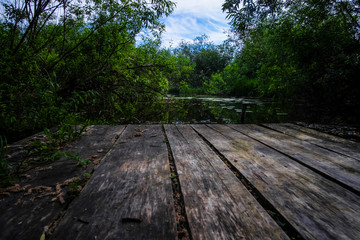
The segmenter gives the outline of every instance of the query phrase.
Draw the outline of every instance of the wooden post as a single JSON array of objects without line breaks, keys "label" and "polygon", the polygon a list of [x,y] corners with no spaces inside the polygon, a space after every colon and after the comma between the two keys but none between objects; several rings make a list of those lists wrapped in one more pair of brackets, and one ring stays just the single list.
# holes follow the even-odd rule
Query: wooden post
[{"label": "wooden post", "polygon": [[245,104],[244,102],[242,108],[241,121],[240,119],[241,124],[244,124],[246,112],[247,106],[246,102]]}]

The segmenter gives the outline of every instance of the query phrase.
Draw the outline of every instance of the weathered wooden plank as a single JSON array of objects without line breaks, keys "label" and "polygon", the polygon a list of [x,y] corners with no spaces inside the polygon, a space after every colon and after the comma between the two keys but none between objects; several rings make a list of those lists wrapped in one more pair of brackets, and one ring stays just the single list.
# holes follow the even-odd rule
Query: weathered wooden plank
[{"label": "weathered wooden plank", "polygon": [[[77,161],[72,159],[63,158],[44,167],[48,170],[41,170],[34,169],[27,172],[28,178],[22,178],[18,183],[20,187],[29,186],[26,190],[21,191],[5,196],[0,196],[0,210],[1,214],[0,221],[0,239],[34,239],[39,240],[43,231],[45,226],[49,226],[66,206],[62,204],[57,200],[55,201],[51,200],[58,195],[49,194],[56,191],[56,185],[74,177],[81,177],[84,172],[89,170],[77,165]],[[101,159],[113,145],[117,135],[123,131],[124,126],[104,126],[98,125],[89,128],[84,136],[71,143],[63,150],[78,153],[80,157],[87,159],[95,154],[97,155],[97,159]],[[48,189],[48,191],[41,189],[29,194],[28,189],[39,186]],[[16,142],[18,148],[25,147],[26,141]],[[24,156],[18,156],[14,151],[14,158],[22,161]],[[65,194],[64,198],[67,201]]]},{"label": "weathered wooden plank", "polygon": [[360,144],[355,142],[344,139],[324,133],[319,132],[315,130],[299,126],[294,124],[288,123],[282,124],[262,124],[270,128],[283,133],[311,143],[324,148],[344,155],[355,159],[360,160]]},{"label": "weathered wooden plank", "polygon": [[357,143],[355,142],[354,141],[340,137],[325,133],[306,127],[305,127],[290,123],[286,123],[285,125],[294,129],[299,130],[317,138],[321,138],[322,139],[340,143],[348,144],[352,145],[350,144]]},{"label": "weathered wooden plank", "polygon": [[314,145],[308,142],[299,140],[293,137],[262,127],[255,125],[231,125],[232,128],[257,140],[305,164],[310,167],[319,171],[357,191],[360,191],[360,161],[325,149]]},{"label": "weathered wooden plank", "polygon": [[360,239],[360,197],[310,170],[306,167],[292,160],[286,156],[224,125],[212,125],[208,126],[200,125],[193,125],[194,128],[202,135],[236,167],[253,186],[257,188],[264,197],[291,223],[304,238],[309,239]]},{"label": "weathered wooden plank", "polygon": [[191,232],[193,239],[289,239],[275,222],[265,211],[231,171],[221,160],[192,129],[189,125],[176,126],[174,125],[166,125],[165,129],[173,154],[175,162],[179,175],[180,184],[184,198],[186,212],[188,219]]},{"label": "weathered wooden plank", "polygon": [[50,239],[154,239],[175,239],[177,234],[171,184],[168,157],[168,152],[164,137],[160,126],[128,126],[121,137],[96,170],[89,182],[78,197],[72,204]]}]

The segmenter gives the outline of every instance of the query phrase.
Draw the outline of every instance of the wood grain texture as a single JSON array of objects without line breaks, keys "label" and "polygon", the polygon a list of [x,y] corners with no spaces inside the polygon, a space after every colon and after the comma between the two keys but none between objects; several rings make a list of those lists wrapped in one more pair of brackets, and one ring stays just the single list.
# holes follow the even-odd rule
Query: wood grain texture
[{"label": "wood grain texture", "polygon": [[[39,240],[44,228],[52,223],[65,206],[58,201],[51,201],[56,196],[52,195],[44,197],[39,197],[36,195],[27,195],[26,192],[13,193],[8,197],[0,198],[0,210],[1,214],[0,221],[0,239],[30,239]],[[113,145],[117,135],[123,131],[124,126],[109,126],[99,125],[90,127],[86,133],[86,135],[67,145],[64,150],[70,152],[78,153],[79,156],[86,159],[96,153],[100,160]],[[45,171],[41,171],[34,169],[27,172],[30,178],[22,179],[19,183],[20,186],[30,185],[30,187],[43,186],[49,187],[52,192],[55,192],[55,186],[67,179],[80,176],[87,170],[78,166],[76,160],[67,158],[63,158],[44,167],[51,167],[51,169]],[[25,145],[27,141],[19,141],[16,145]],[[103,149],[103,153],[98,153],[98,149]],[[29,141],[31,138],[27,138]]]},{"label": "wood grain texture", "polygon": [[188,219],[191,232],[193,239],[289,239],[282,230],[260,205],[225,164],[198,135],[193,130],[189,125],[166,125],[165,130],[171,147],[175,162],[179,175],[180,184],[184,198],[186,212]]},{"label": "wood grain texture", "polygon": [[160,126],[133,126],[129,125],[125,130],[121,137],[96,170],[89,182],[78,197],[72,204],[50,239],[172,239],[176,239],[176,232],[175,213],[173,203],[171,182],[169,178],[170,172],[169,167],[167,146]]},{"label": "wood grain texture", "polygon": [[329,150],[335,152],[342,154],[346,156],[351,157],[360,161],[360,144],[355,142],[338,137],[334,136],[311,129],[289,123],[284,123],[282,124],[263,124],[263,125],[275,130],[302,140],[307,141],[311,143]]},{"label": "wood grain texture", "polygon": [[307,165],[321,172],[358,191],[360,191],[360,161],[325,149],[314,145],[306,141],[302,141],[293,137],[262,127],[255,125],[231,125],[232,128],[257,140]]},{"label": "wood grain texture", "polygon": [[310,170],[304,166],[292,160],[286,156],[224,125],[212,125],[208,126],[200,125],[193,125],[194,129],[202,135],[236,167],[247,179],[297,230],[305,239],[360,239],[360,197]]}]

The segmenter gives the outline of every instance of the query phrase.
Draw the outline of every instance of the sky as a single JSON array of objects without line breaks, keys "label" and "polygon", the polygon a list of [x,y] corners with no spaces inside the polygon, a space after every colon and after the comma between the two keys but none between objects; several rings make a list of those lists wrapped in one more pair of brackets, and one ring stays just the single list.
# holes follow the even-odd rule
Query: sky
[{"label": "sky", "polygon": [[166,26],[166,30],[162,35],[162,42],[164,47],[176,47],[182,40],[191,41],[196,37],[205,34],[209,36],[210,40],[216,44],[219,44],[227,38],[226,31],[230,30],[229,22],[226,18],[226,14],[221,11],[223,0],[173,0],[176,4],[176,8],[172,14],[163,20]]}]

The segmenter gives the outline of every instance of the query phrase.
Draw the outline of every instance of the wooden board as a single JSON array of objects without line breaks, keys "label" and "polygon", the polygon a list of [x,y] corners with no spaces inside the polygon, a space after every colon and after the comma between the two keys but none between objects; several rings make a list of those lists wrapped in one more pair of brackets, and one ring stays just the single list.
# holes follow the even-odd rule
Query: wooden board
[{"label": "wooden board", "polygon": [[323,173],[341,183],[358,192],[360,192],[360,161],[325,149],[314,145],[308,142],[299,140],[293,137],[262,127],[255,125],[230,125],[233,129],[249,136],[275,149],[280,152],[285,154],[310,167]]},{"label": "wooden board", "polygon": [[244,176],[297,230],[305,239],[360,239],[360,197],[327,179],[317,174],[311,170],[282,154],[224,125],[194,125],[192,126],[232,163]]},{"label": "wooden board", "polygon": [[188,125],[177,126],[173,125],[166,125],[165,129],[172,151],[179,176],[180,183],[184,199],[186,212],[188,219],[191,232],[193,239],[289,239],[275,222],[265,211],[231,171],[223,162]]},{"label": "wooden board", "polygon": [[[48,193],[56,191],[55,186],[73,177],[80,177],[87,169],[77,166],[77,161],[72,159],[63,158],[55,162],[43,167],[48,170],[41,170],[34,169],[27,172],[28,178],[21,180],[18,184],[22,187],[26,185],[31,185],[24,191],[9,194],[10,196],[0,197],[0,210],[1,214],[0,221],[0,239],[34,239],[39,240],[43,231],[45,226],[49,226],[65,208],[66,204],[61,204],[58,200],[51,201],[57,195],[48,195],[41,198],[41,192],[28,194],[27,190],[34,187],[43,186],[49,189]],[[125,126],[109,126],[99,125],[90,127],[84,136],[67,145],[64,150],[71,152],[78,153],[80,157],[86,159],[96,154],[99,161],[113,145],[117,135],[121,134]],[[16,145],[24,147],[26,141],[16,142]],[[97,150],[102,149],[100,153]]]},{"label": "wooden board", "polygon": [[288,123],[280,124],[280,125],[284,125],[291,128],[301,131],[310,135],[311,136],[325,140],[327,140],[339,143],[350,144],[354,144],[358,145],[358,143],[351,140],[336,136],[322,132],[306,127],[300,126],[296,124]]},{"label": "wooden board", "polygon": [[349,157],[351,157],[360,161],[360,144],[358,143],[341,138],[327,134],[311,129],[288,123],[282,124],[262,124],[265,126],[288,135],[311,143],[331,151],[339,153]]},{"label": "wooden board", "polygon": [[52,236],[51,239],[155,239],[176,239],[176,226],[172,187],[171,185],[167,146],[160,126],[133,126],[129,125],[125,130],[121,137],[96,170],[89,182],[78,197],[72,204]]}]

